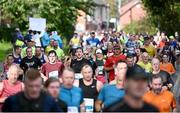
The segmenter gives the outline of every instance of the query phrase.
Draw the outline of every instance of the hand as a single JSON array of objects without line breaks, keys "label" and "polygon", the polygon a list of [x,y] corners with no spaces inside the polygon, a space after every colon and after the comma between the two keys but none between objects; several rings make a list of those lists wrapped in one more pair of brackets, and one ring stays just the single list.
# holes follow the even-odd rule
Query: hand
[{"label": "hand", "polygon": [[173,85],[172,84],[168,84],[168,88],[172,88]]}]

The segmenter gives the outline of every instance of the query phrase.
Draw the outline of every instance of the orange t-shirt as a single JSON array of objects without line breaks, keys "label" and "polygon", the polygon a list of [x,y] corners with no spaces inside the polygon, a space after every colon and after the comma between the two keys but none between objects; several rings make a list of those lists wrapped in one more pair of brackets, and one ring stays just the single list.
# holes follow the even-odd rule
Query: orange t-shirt
[{"label": "orange t-shirt", "polygon": [[168,72],[170,74],[174,74],[176,72],[174,66],[170,63],[164,64],[166,63],[161,63],[160,66],[160,70],[162,70]]},{"label": "orange t-shirt", "polygon": [[160,112],[170,112],[172,107],[173,109],[176,108],[176,103],[175,99],[173,95],[173,93],[170,93],[172,92],[166,90],[166,91],[161,92],[159,95],[155,94],[153,91],[149,91],[146,93],[145,94],[143,98],[145,102],[149,103],[149,104],[153,105],[158,108]]}]

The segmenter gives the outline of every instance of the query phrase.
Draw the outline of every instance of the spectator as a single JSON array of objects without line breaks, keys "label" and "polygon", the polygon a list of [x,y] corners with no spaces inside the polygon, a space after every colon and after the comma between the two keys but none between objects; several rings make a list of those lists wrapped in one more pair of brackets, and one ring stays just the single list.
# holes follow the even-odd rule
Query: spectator
[{"label": "spectator", "polygon": [[62,40],[60,36],[58,36],[57,31],[54,31],[51,36],[51,38],[57,41],[58,43],[59,48],[63,49],[61,48],[63,48],[63,44]]},{"label": "spectator", "polygon": [[60,87],[60,83],[58,79],[52,77],[48,79],[45,83],[46,92],[54,98],[56,103],[58,104],[61,109],[62,107],[63,112],[67,112],[67,106],[65,102],[64,102],[60,99],[59,98]]},{"label": "spectator", "polygon": [[25,79],[25,87],[24,91],[16,94],[6,99],[6,100],[3,106],[2,111],[5,112],[29,112],[27,111],[36,112],[60,112],[62,111],[57,104],[54,99],[43,92],[42,91],[42,80],[41,75],[39,71],[35,69],[30,69],[26,72]]},{"label": "spectator", "polygon": [[50,37],[48,35],[47,30],[46,28],[41,38],[42,45],[45,50],[46,48],[49,44],[50,42]]}]

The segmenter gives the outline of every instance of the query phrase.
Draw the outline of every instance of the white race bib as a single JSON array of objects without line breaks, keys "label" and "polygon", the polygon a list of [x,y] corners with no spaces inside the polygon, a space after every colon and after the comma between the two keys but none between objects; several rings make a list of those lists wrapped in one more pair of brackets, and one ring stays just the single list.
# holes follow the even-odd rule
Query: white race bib
[{"label": "white race bib", "polygon": [[85,108],[86,108],[86,112],[93,112],[94,108],[94,99],[86,98],[84,98]]},{"label": "white race bib", "polygon": [[57,72],[59,71],[53,71],[49,73],[49,79],[51,77],[58,78],[59,73]]},{"label": "white race bib", "polygon": [[78,108],[74,106],[68,106],[68,108],[67,113],[78,113]]}]

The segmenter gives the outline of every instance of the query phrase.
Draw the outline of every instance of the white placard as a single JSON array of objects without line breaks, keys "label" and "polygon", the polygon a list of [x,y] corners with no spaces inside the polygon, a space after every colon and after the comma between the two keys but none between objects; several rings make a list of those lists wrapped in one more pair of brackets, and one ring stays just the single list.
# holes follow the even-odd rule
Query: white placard
[{"label": "white placard", "polygon": [[93,112],[94,108],[94,99],[86,98],[84,98],[85,108],[86,106],[86,112]]},{"label": "white placard", "polygon": [[46,27],[46,19],[42,18],[29,18],[29,29],[39,31],[44,31]]}]

